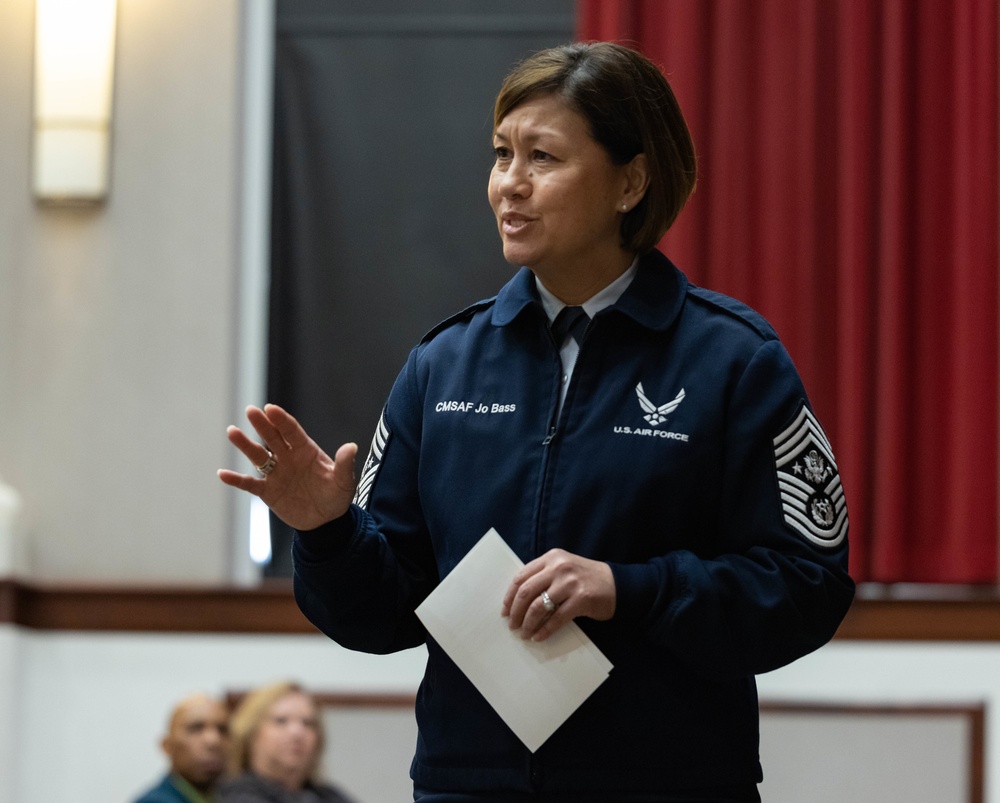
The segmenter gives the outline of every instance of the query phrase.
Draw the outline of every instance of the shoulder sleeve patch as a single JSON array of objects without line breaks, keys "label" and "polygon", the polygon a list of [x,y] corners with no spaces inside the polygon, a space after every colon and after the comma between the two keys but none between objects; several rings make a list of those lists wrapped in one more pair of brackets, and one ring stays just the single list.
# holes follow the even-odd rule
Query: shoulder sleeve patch
[{"label": "shoulder sleeve patch", "polygon": [[804,404],[792,424],[774,439],[775,462],[781,502],[785,523],[815,545],[832,548],[840,544],[848,532],[848,516],[845,498],[838,470],[830,444],[818,421]]},{"label": "shoulder sleeve patch", "polygon": [[384,455],[391,437],[391,433],[385,422],[385,411],[383,410],[374,435],[368,456],[364,464],[353,502],[367,511],[371,492],[382,465]]}]

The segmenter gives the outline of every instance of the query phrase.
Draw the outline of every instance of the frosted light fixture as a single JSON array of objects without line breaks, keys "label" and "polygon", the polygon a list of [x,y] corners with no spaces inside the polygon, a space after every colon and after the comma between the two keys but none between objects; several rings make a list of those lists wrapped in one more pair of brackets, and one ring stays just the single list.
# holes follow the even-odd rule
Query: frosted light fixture
[{"label": "frosted light fixture", "polygon": [[98,202],[108,194],[116,18],[117,0],[36,0],[33,173],[33,191],[40,202]]},{"label": "frosted light fixture", "polygon": [[269,509],[263,501],[257,496],[251,496],[249,543],[250,558],[256,564],[261,565],[269,563],[271,559],[271,538]]}]

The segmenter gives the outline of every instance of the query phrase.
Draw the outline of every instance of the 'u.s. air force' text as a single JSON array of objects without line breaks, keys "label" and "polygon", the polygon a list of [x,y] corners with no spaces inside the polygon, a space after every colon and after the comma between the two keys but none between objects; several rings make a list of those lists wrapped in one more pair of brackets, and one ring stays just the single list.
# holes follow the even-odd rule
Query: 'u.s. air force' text
[{"label": "'u.s. air force' text", "polygon": [[690,437],[687,434],[670,431],[647,428],[634,428],[627,426],[614,426],[614,432],[618,434],[633,435],[688,442]]},{"label": "'u.s. air force' text", "polygon": [[511,413],[516,411],[516,404],[512,403],[507,404],[458,401],[439,401],[435,406],[435,412],[454,412],[484,414],[488,414]]}]

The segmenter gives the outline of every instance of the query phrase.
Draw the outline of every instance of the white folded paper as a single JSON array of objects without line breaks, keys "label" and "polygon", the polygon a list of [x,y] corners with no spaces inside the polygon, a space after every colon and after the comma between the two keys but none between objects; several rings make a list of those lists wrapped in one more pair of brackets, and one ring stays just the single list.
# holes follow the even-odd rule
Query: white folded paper
[{"label": "white folded paper", "polygon": [[526,641],[509,629],[507,620],[500,612],[505,591],[523,563],[494,529],[490,529],[415,611],[425,627],[493,707],[504,721],[532,752],[536,751],[607,677],[613,666],[576,624],[571,621],[543,642]]}]

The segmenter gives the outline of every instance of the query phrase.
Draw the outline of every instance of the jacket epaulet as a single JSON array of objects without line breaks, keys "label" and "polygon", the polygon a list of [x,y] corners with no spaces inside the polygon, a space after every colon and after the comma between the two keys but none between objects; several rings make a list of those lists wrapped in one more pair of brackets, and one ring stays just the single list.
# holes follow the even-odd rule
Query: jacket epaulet
[{"label": "jacket epaulet", "polygon": [[691,296],[712,307],[739,320],[751,328],[761,337],[766,340],[778,339],[777,333],[766,319],[759,313],[748,305],[729,296],[688,283],[688,291]]},{"label": "jacket epaulet", "polygon": [[431,340],[443,331],[460,322],[470,319],[477,313],[493,306],[496,300],[496,296],[490,298],[481,300],[474,303],[457,313],[452,315],[438,323],[421,338],[420,344],[423,344]]}]

